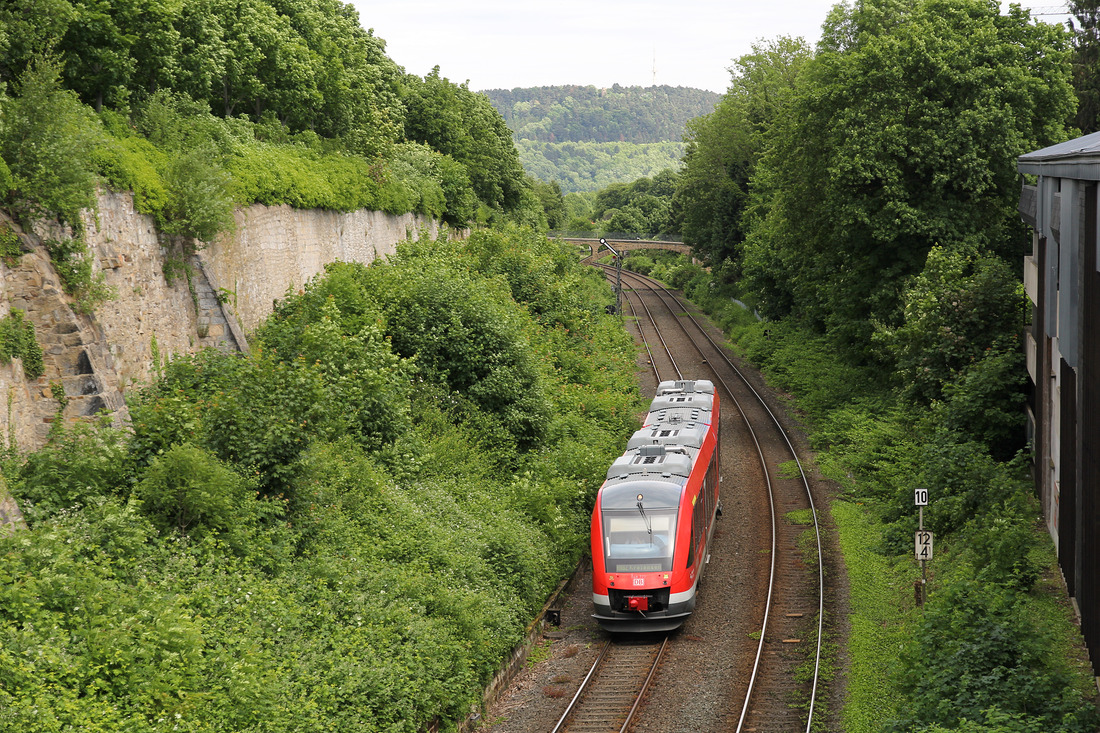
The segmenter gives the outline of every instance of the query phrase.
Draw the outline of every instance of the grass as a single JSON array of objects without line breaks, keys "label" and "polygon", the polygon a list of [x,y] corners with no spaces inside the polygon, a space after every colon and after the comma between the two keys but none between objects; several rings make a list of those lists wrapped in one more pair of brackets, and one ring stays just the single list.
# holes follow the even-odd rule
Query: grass
[{"label": "grass", "polygon": [[[1076,622],[1076,615],[1066,595],[1052,541],[1046,541],[1042,546],[1042,564],[1045,570],[1031,593],[1026,597],[1025,614],[1036,628],[1045,629],[1051,636],[1053,643],[1051,658],[1059,660],[1072,675],[1074,689],[1085,699],[1096,700],[1098,693],[1096,680],[1090,667],[1081,632]],[[1038,532],[1046,532],[1040,528]]]},{"label": "grass", "polygon": [[906,638],[906,625],[913,617],[912,597],[905,582],[907,574],[873,549],[880,543],[879,527],[860,505],[844,501],[834,501],[830,509],[838,531],[850,586],[851,626],[848,648],[849,665],[847,694],[842,715],[843,729],[849,733],[878,733],[895,714],[902,701],[901,695],[890,684],[898,657]]}]

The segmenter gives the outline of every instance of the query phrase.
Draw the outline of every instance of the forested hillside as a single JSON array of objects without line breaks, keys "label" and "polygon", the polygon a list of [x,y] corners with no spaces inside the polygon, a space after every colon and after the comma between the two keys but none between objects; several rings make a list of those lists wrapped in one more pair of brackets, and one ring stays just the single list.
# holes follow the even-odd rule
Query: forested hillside
[{"label": "forested hillside", "polygon": [[650,87],[623,87],[617,84],[609,89],[599,89],[593,86],[560,86],[488,90],[484,92],[518,139],[545,142],[610,142],[655,143],[681,140],[687,120],[711,112],[721,95],[709,91],[683,87],[656,86]]},{"label": "forested hillside", "polygon": [[512,130],[516,139],[521,161],[526,172],[545,182],[556,181],[564,192],[593,191],[615,184],[653,176],[666,169],[679,167],[685,148],[682,140],[688,120],[712,112],[720,96],[710,91],[681,87],[655,86],[646,88],[614,86],[608,90],[591,86],[561,86],[506,90],[489,90],[484,92]]}]

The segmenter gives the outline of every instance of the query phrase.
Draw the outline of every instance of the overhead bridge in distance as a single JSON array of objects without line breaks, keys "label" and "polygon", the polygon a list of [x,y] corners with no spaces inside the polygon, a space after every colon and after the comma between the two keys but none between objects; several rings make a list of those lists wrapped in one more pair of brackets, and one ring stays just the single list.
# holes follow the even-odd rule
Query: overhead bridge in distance
[{"label": "overhead bridge in distance", "polygon": [[[645,239],[629,234],[610,234],[604,236],[604,240],[610,244],[615,250],[621,252],[635,250],[653,250],[658,249],[675,251],[690,256],[692,247],[680,241]],[[586,233],[560,233],[550,232],[549,236],[575,245],[588,247],[594,257],[600,245],[600,238]]]}]

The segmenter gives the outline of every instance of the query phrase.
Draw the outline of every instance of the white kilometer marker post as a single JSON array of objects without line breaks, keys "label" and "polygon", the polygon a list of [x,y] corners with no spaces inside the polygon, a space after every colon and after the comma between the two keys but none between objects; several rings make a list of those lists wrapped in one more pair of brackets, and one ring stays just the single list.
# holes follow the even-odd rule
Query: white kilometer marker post
[{"label": "white kilometer marker post", "polygon": [[915,537],[915,551],[916,559],[920,563],[922,576],[920,581],[918,603],[922,608],[925,600],[925,592],[926,576],[925,561],[931,561],[933,557],[933,533],[923,529],[923,508],[928,504],[929,496],[928,489],[917,488],[914,492],[915,503],[919,510],[919,527]]}]

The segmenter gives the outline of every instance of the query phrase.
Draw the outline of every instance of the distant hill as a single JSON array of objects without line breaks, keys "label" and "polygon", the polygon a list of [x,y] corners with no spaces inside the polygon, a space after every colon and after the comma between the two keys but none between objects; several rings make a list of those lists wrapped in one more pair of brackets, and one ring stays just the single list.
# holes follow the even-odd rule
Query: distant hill
[{"label": "distant hill", "polygon": [[685,147],[683,142],[629,143],[610,142],[604,143],[584,142],[547,143],[521,139],[516,143],[521,163],[527,173],[542,181],[557,181],[564,193],[600,190],[614,183],[628,183],[643,177],[650,178],[667,169],[680,170]]},{"label": "distant hill", "polygon": [[502,116],[517,139],[552,143],[569,142],[623,142],[638,143],[681,142],[687,120],[712,112],[721,95],[709,91],[684,87],[657,86],[649,87],[623,87],[616,84],[607,90],[591,86],[560,86],[488,90],[483,92]]},{"label": "distant hill", "polygon": [[564,192],[599,190],[613,183],[631,182],[641,177],[650,177],[667,168],[679,169],[684,152],[683,134],[688,120],[712,112],[722,95],[699,89],[667,86],[629,87],[615,85],[606,90],[591,86],[561,86],[483,90],[513,132],[524,168],[531,175],[543,181],[557,181]]}]

